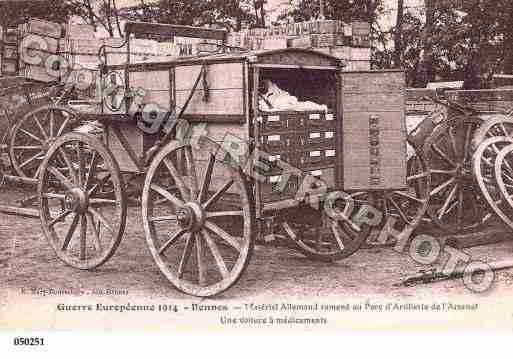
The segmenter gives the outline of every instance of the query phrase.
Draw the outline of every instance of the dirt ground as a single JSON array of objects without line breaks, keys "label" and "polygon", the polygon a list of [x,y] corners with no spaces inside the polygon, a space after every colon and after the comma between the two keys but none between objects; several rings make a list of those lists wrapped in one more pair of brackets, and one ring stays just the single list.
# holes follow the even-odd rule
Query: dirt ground
[{"label": "dirt ground", "polygon": [[[468,292],[460,279],[410,287],[395,286],[401,281],[425,267],[418,265],[406,255],[397,253],[390,247],[363,249],[348,259],[335,263],[319,263],[306,258],[293,249],[268,245],[257,245],[251,262],[239,283],[217,299],[250,300],[260,298],[292,297],[296,298],[346,296],[356,297],[369,295],[396,298],[406,298],[430,296],[435,292],[447,295],[475,294]],[[88,272],[75,270],[60,262],[44,239],[38,220],[0,214],[0,266],[2,290],[12,289],[16,291],[29,288],[51,288],[80,289],[88,293],[97,288],[107,288],[129,291],[131,295],[143,296],[149,298],[188,298],[172,287],[158,270],[147,248],[139,208],[131,206],[123,241],[115,256],[105,265],[96,270]],[[513,250],[513,241],[500,243],[464,250],[475,260],[491,261],[509,259]],[[494,286],[482,296],[495,296],[513,289],[513,270],[498,272]],[[0,194],[0,202],[13,204],[23,194],[12,190],[3,190]]]}]

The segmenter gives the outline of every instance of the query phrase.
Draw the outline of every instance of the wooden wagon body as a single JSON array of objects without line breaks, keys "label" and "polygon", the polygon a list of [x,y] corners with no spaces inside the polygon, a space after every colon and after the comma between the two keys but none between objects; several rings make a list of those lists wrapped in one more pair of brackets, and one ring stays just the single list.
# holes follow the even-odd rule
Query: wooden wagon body
[{"label": "wooden wagon body", "polygon": [[[158,135],[145,133],[133,119],[134,110],[159,112],[156,118],[164,118],[166,113],[179,114],[186,105],[181,118],[195,126],[206,124],[209,138],[221,145],[228,140],[237,140],[246,145],[247,156],[256,149],[263,151],[269,168],[263,181],[256,181],[254,189],[258,216],[262,216],[265,211],[298,206],[298,196],[306,176],[310,175],[323,181],[329,190],[378,190],[401,189],[406,187],[405,79],[403,71],[342,72],[343,64],[339,59],[317,52],[300,49],[228,53],[175,60],[163,63],[143,63],[118,66],[107,66],[104,87],[117,80],[124,90],[104,97],[101,117],[107,118],[107,143],[120,165],[122,171],[144,171],[144,154],[154,143]],[[300,99],[327,105],[328,111],[278,111],[266,112],[259,109],[259,86],[263,80],[270,80]],[[139,98],[126,97],[127,93]]]}]

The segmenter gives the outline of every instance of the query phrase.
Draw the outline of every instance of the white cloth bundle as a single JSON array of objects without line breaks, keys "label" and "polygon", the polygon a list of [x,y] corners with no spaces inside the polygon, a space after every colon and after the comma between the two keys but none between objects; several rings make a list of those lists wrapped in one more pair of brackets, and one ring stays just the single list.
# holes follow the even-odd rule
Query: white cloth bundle
[{"label": "white cloth bundle", "polygon": [[277,111],[328,111],[328,107],[325,105],[321,105],[310,101],[300,102],[296,97],[281,89],[270,80],[266,80],[267,93],[261,95],[259,103],[260,110],[268,112]]}]

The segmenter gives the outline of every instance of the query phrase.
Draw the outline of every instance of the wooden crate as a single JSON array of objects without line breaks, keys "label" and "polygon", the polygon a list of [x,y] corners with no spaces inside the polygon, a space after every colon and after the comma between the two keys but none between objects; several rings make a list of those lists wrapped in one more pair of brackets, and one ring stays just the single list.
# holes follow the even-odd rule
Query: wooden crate
[{"label": "wooden crate", "polygon": [[29,33],[41,35],[56,38],[61,38],[63,33],[63,29],[61,24],[39,19],[31,19],[23,25],[23,30],[25,33]]},{"label": "wooden crate", "polygon": [[342,180],[345,190],[370,190],[402,188],[406,187],[406,137],[405,114],[405,77],[403,72],[397,71],[375,71],[360,73],[344,73],[342,77],[343,139],[343,161],[342,165],[343,169]]}]

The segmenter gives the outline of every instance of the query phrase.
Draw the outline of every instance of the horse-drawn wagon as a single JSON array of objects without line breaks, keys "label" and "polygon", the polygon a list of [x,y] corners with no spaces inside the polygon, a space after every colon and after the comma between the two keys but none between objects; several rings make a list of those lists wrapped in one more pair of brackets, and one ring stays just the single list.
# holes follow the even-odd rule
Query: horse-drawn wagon
[{"label": "horse-drawn wagon", "polygon": [[[315,259],[330,261],[345,258],[358,250],[370,233],[369,222],[356,217],[369,213],[366,206],[382,210],[385,220],[391,217],[405,225],[417,226],[427,209],[430,177],[421,155],[408,162],[405,117],[405,79],[402,71],[343,72],[344,63],[335,57],[309,50],[289,48],[269,51],[231,51],[154,63],[105,64],[101,113],[86,115],[87,119],[100,122],[103,128],[102,136],[72,132],[59,137],[52,144],[38,170],[40,213],[44,233],[60,259],[78,269],[91,269],[103,264],[113,255],[123,236],[127,213],[127,186],[140,182],[142,218],[150,251],[161,272],[181,291],[198,296],[211,296],[228,289],[237,281],[248,264],[256,239],[271,234],[280,234],[294,241],[301,252]],[[161,31],[192,37],[199,30],[204,36],[223,37],[223,32],[172,26],[130,23],[126,27],[128,43],[134,34]],[[286,106],[267,101],[279,93]]]}]

